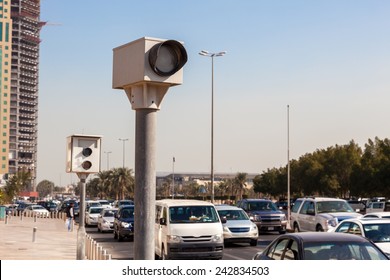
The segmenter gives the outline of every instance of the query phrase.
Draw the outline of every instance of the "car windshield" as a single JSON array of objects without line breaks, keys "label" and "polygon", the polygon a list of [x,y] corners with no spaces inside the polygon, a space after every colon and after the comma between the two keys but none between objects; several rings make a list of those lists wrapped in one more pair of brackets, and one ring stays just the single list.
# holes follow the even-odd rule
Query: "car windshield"
[{"label": "car windshield", "polygon": [[127,205],[134,205],[133,201],[120,201],[119,204],[120,206]]},{"label": "car windshield", "polygon": [[257,202],[251,201],[253,202],[248,202],[248,210],[253,211],[276,211],[278,210],[276,206],[273,202],[269,201],[255,201]]},{"label": "car windshield", "polygon": [[89,207],[97,207],[102,205],[98,202],[91,202],[90,204],[89,202]]},{"label": "car windshield", "polygon": [[304,259],[309,260],[385,260],[387,259],[381,251],[380,251],[369,242],[350,242],[346,241],[340,242],[308,242],[304,243]]},{"label": "car windshield", "polygon": [[249,220],[249,218],[246,213],[242,210],[218,210],[219,215],[220,217],[224,217],[228,220]]},{"label": "car windshield", "polygon": [[102,208],[95,208],[91,207],[90,209],[90,213],[93,214],[97,214],[101,212]]},{"label": "car windshield", "polygon": [[107,211],[104,211],[103,216],[106,217],[114,217],[114,216],[117,211],[115,210],[111,210]]},{"label": "car windshield", "polygon": [[169,208],[170,220],[171,223],[212,223],[219,222],[218,215],[213,206],[176,206]]},{"label": "car windshield", "polygon": [[355,212],[351,206],[345,201],[321,201],[316,203],[317,213],[321,213],[340,212]]},{"label": "car windshield", "polygon": [[121,213],[121,217],[124,218],[134,218],[134,208],[123,208]]},{"label": "car windshield", "polygon": [[390,222],[387,224],[367,224],[363,225],[365,236],[371,240],[376,243],[383,242],[390,242]]},{"label": "car windshield", "polygon": [[45,209],[43,206],[39,205],[35,205],[30,207],[35,210],[40,210]]}]

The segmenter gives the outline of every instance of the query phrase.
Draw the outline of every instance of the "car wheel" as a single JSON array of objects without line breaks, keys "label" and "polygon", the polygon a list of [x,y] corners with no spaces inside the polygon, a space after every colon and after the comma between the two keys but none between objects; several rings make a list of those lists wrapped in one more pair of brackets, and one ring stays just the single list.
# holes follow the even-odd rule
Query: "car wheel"
[{"label": "car wheel", "polygon": [[257,240],[251,240],[250,242],[250,246],[257,246]]},{"label": "car wheel", "polygon": [[300,232],[300,230],[298,224],[295,223],[294,226],[294,232]]},{"label": "car wheel", "polygon": [[316,230],[318,232],[323,232],[324,230],[322,226],[321,225],[317,225]]}]

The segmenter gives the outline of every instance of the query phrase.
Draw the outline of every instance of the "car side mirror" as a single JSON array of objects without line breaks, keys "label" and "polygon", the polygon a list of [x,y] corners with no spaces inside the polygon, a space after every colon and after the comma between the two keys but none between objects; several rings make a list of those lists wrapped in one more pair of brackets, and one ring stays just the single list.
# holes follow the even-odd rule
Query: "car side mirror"
[{"label": "car side mirror", "polygon": [[164,218],[160,218],[160,225],[167,225],[166,219]]},{"label": "car side mirror", "polygon": [[227,222],[227,218],[224,216],[225,217],[221,217],[221,223],[224,224]]}]

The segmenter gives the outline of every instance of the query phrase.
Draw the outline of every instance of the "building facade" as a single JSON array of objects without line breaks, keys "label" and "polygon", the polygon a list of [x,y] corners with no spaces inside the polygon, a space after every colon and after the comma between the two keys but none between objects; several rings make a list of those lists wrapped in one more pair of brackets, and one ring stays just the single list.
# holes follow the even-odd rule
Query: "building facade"
[{"label": "building facade", "polygon": [[0,174],[3,179],[20,171],[30,172],[32,177],[30,191],[34,191],[36,177],[37,155],[38,113],[38,76],[40,33],[42,25],[40,21],[40,0],[0,0],[0,8],[2,5],[2,17],[0,18],[2,30],[0,41],[1,51],[1,106],[1,164]]}]

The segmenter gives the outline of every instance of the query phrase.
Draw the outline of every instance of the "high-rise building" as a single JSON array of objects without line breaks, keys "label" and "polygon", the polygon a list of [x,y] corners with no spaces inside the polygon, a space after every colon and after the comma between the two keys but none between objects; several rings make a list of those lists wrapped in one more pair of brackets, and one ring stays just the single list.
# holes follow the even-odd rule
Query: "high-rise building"
[{"label": "high-rise building", "polygon": [[40,0],[0,0],[0,62],[1,122],[1,144],[0,175],[5,176],[14,174],[19,171],[29,171],[32,178],[29,192],[34,190],[35,186],[37,159],[38,89],[38,76],[40,33],[42,25],[40,21]]}]

